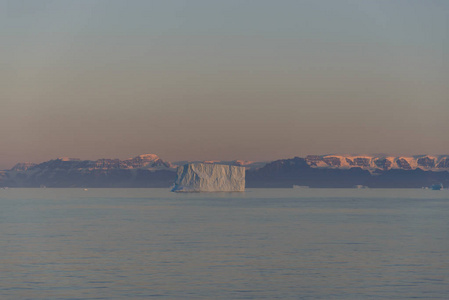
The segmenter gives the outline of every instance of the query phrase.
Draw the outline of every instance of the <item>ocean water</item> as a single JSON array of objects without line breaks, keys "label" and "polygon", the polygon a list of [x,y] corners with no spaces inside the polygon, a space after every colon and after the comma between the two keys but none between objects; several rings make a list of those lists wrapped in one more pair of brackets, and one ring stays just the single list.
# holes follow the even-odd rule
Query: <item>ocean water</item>
[{"label": "ocean water", "polygon": [[164,189],[17,189],[0,190],[0,299],[298,299],[449,299],[449,190],[436,191],[415,189],[250,189],[243,193],[206,193],[176,194]]}]

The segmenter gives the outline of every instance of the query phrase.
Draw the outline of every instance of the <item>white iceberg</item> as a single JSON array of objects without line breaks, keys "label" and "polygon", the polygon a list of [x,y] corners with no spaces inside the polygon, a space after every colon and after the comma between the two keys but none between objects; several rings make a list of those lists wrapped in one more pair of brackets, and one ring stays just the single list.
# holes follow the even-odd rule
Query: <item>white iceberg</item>
[{"label": "white iceberg", "polygon": [[237,192],[235,191],[242,192],[245,190],[245,167],[226,165],[196,163],[191,163],[178,167],[176,180],[172,189],[173,192]]}]

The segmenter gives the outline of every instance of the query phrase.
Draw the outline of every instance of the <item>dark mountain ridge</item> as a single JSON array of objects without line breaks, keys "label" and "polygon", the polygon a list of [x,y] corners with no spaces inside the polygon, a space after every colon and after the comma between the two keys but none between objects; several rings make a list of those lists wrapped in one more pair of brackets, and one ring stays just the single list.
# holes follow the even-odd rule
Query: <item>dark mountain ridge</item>
[{"label": "dark mountain ridge", "polygon": [[410,170],[398,169],[393,169],[385,170],[377,169],[374,173],[360,167],[342,168],[318,168],[310,166],[304,158],[294,157],[296,158],[274,161],[259,169],[246,171],[246,187],[289,188],[295,185],[300,186],[305,186],[317,188],[349,188],[360,186],[375,188],[415,188],[428,187],[434,184],[442,183],[444,187],[449,185],[449,171],[428,171],[418,168]]}]

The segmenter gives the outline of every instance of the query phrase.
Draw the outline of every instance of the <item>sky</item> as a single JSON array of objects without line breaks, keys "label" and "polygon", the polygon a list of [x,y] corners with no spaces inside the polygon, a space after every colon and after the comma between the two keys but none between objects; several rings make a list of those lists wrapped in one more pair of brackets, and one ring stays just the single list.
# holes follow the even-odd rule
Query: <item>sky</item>
[{"label": "sky", "polygon": [[310,154],[349,153],[386,153],[394,155],[449,154],[449,0],[293,0],[226,0],[150,1],[142,0],[0,1],[0,141],[0,169],[9,168],[18,162],[39,162],[64,156],[84,159],[115,158],[124,159],[146,153],[155,153],[165,160],[232,160],[236,159],[266,161]]}]

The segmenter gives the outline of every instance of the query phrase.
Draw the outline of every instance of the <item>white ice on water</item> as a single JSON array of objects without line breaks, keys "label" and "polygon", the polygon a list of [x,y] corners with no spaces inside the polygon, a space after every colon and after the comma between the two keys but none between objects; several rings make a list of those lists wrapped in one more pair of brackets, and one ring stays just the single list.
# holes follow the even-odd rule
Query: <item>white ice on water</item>
[{"label": "white ice on water", "polygon": [[178,167],[176,180],[172,192],[232,192],[237,191],[242,193],[245,189],[245,167],[235,166],[214,164],[194,163],[193,163]]}]

